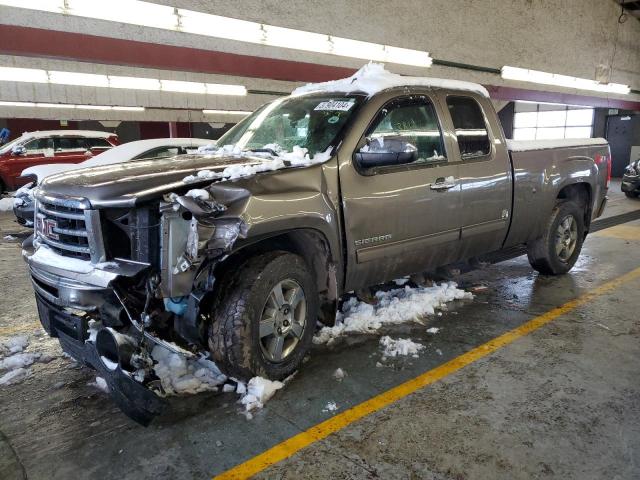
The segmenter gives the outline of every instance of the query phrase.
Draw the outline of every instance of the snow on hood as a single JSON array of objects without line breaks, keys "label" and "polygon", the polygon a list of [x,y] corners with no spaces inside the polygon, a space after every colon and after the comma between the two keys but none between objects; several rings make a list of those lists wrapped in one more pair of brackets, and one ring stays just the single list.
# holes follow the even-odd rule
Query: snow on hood
[{"label": "snow on hood", "polygon": [[348,78],[320,83],[311,83],[295,89],[292,94],[293,96],[313,92],[341,92],[348,93],[360,91],[366,93],[370,96],[389,88],[403,86],[420,86],[452,89],[470,91],[489,97],[489,93],[482,85],[475,83],[455,80],[426,77],[419,77],[403,76],[389,72],[384,68],[384,64],[370,62],[358,70],[355,74]]},{"label": "snow on hood", "polygon": [[268,153],[245,151],[234,145],[227,145],[218,148],[212,152],[207,146],[199,152],[214,157],[230,156],[239,157],[249,156],[254,157],[269,156],[257,164],[237,164],[226,167],[222,172],[209,170],[201,170],[193,175],[189,175],[182,180],[186,183],[191,183],[206,180],[216,180],[220,179],[231,180],[252,176],[258,173],[277,170],[289,167],[308,166],[324,162],[331,158],[331,146],[326,151],[315,153],[311,159],[307,149],[295,145],[291,152],[284,151],[271,144],[264,146],[278,152],[278,157],[273,157]]},{"label": "snow on hood", "polygon": [[148,151],[154,148],[178,146],[196,148],[206,145],[211,144],[211,140],[186,138],[175,138],[171,139],[152,139],[129,142],[112,148],[83,162],[76,164],[71,163],[53,164],[48,164],[36,166],[25,169],[22,173],[23,176],[30,175],[34,175],[40,180],[51,175],[72,170],[108,165],[127,162]]}]

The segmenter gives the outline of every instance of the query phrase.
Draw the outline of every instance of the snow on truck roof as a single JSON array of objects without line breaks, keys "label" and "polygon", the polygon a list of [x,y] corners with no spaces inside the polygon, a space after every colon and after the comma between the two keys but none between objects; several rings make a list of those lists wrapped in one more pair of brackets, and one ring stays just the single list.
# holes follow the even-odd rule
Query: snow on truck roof
[{"label": "snow on truck roof", "polygon": [[392,73],[386,70],[383,64],[375,63],[369,63],[360,68],[355,74],[348,78],[318,83],[311,83],[297,88],[292,92],[293,96],[314,92],[342,92],[346,93],[357,92],[363,92],[371,96],[383,90],[395,87],[410,86],[420,86],[470,91],[489,98],[489,92],[480,84],[464,81],[426,77],[420,77],[404,76]]},{"label": "snow on truck roof", "polygon": [[21,137],[28,137],[37,138],[53,136],[77,136],[97,138],[107,138],[112,136],[116,136],[116,134],[111,132],[98,131],[84,130],[49,130],[47,131],[38,131],[26,132],[22,133]]}]

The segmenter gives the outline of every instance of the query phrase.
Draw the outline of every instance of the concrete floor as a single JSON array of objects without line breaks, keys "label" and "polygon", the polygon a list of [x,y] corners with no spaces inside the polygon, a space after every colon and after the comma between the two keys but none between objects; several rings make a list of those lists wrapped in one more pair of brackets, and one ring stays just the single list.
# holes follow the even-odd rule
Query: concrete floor
[{"label": "concrete floor", "polygon": [[[463,286],[488,285],[473,301],[453,303],[444,315],[426,318],[427,325],[442,328],[437,335],[427,334],[425,325],[395,327],[386,333],[396,337],[410,337],[428,347],[418,359],[387,361],[382,369],[374,367],[381,358],[377,338],[349,338],[331,348],[314,348],[310,359],[290,384],[250,421],[238,414],[235,394],[207,394],[171,400],[171,411],[144,429],[123,416],[105,394],[86,384],[93,379],[92,373],[61,356],[57,341],[42,336],[18,242],[1,240],[7,233],[20,233],[8,214],[0,214],[0,338],[22,333],[30,335],[30,349],[55,356],[51,363],[34,365],[33,375],[22,383],[0,389],[0,478],[60,479],[77,478],[210,478],[260,453],[278,443],[332,416],[323,410],[328,401],[335,401],[340,412],[437,366],[640,265],[640,221],[606,229],[589,237],[578,264],[569,275],[553,278],[536,275],[522,257],[463,275],[458,280]],[[313,445],[258,475],[262,478],[419,478],[431,479],[518,478],[640,479],[640,382],[636,367],[640,358],[640,320],[637,313],[639,280],[633,280],[565,315],[537,331]],[[640,207],[640,202],[612,195],[615,214]],[[338,366],[349,374],[340,384],[331,377]]]}]

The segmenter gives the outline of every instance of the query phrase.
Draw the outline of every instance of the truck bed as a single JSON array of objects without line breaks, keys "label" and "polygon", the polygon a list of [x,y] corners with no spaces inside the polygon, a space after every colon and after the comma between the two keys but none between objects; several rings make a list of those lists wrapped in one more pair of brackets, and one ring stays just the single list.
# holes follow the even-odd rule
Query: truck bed
[{"label": "truck bed", "polygon": [[600,138],[583,139],[540,140],[522,141],[506,140],[511,159],[514,177],[513,196],[512,223],[505,246],[526,242],[539,233],[547,220],[558,196],[562,196],[561,191],[565,186],[577,183],[588,186],[588,194],[591,205],[591,219],[596,218],[601,212],[606,195],[608,184],[608,166],[610,162],[610,154],[607,140]]}]

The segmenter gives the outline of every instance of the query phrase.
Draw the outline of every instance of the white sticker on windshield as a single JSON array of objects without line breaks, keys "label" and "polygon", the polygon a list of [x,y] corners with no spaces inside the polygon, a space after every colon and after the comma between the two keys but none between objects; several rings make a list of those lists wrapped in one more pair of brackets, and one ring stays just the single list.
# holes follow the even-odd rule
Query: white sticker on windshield
[{"label": "white sticker on windshield", "polygon": [[353,101],[345,101],[332,100],[328,101],[325,101],[318,104],[313,110],[320,111],[348,111],[353,107],[354,103]]}]

